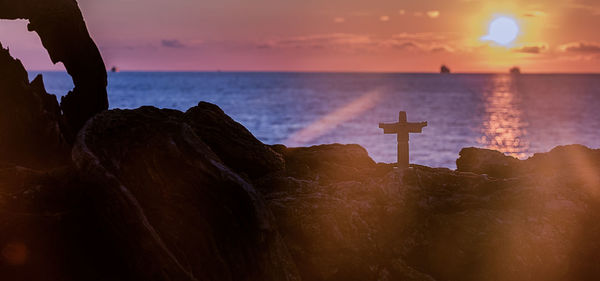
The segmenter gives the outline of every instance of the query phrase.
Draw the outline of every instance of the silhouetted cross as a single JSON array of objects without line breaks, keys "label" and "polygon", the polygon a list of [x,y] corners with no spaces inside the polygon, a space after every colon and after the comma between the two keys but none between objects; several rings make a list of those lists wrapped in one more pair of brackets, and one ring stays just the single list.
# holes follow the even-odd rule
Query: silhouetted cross
[{"label": "silhouetted cross", "polygon": [[400,169],[404,169],[408,168],[409,164],[409,133],[421,133],[423,127],[427,126],[427,122],[411,123],[407,123],[407,117],[406,112],[402,111],[399,114],[399,122],[390,124],[379,123],[379,128],[384,129],[384,134],[397,134],[398,150],[398,166]]}]

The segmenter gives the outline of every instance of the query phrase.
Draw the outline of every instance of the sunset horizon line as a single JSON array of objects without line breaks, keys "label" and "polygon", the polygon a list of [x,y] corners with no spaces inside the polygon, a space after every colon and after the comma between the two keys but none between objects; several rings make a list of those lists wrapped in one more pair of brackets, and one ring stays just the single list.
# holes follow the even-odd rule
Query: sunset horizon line
[{"label": "sunset horizon line", "polygon": [[[196,69],[198,70],[183,69],[179,70],[175,69],[119,69],[116,73],[200,73],[305,73],[344,74],[443,74],[438,71],[400,71],[356,70],[263,70],[219,69]],[[531,72],[525,71],[517,75],[600,75],[600,72],[568,72],[570,71],[556,72],[551,71],[543,72],[536,71]],[[510,74],[508,68],[506,72],[482,71],[460,71],[449,73],[449,75],[464,74],[468,75],[477,74]],[[31,72],[57,72],[66,73],[66,70],[46,69],[32,69],[27,71],[31,74]],[[107,73],[111,73],[110,68],[107,68]]]}]

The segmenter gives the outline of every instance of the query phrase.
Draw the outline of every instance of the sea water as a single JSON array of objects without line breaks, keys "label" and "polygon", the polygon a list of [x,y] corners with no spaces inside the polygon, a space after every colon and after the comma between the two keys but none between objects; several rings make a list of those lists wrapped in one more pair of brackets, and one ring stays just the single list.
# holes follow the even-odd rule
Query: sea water
[{"label": "sea water", "polygon": [[[330,143],[356,143],[365,147],[372,158],[379,162],[396,162],[396,135],[385,135],[377,125],[381,122],[397,122],[399,111],[406,111],[410,122],[429,121],[422,133],[410,135],[410,162],[429,166],[455,168],[455,161],[461,148],[473,146],[495,149],[519,158],[526,158],[537,152],[545,152],[558,145],[578,143],[595,148],[600,147],[600,75],[572,74],[454,74],[324,73],[146,72],[108,73],[108,95],[111,108],[135,108],[145,105],[186,110],[201,101],[217,104],[231,117],[245,126],[260,140],[268,144],[284,144],[290,146],[305,146]],[[73,86],[69,76],[63,72],[42,72],[48,92],[61,96],[67,93]],[[32,78],[39,73],[29,72]]]}]

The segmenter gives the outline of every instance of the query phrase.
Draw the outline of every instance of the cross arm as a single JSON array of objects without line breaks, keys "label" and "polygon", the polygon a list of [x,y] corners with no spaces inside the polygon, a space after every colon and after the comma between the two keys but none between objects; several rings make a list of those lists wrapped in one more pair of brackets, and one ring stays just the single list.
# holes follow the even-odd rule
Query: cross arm
[{"label": "cross arm", "polygon": [[421,133],[424,126],[425,127],[429,124],[426,122],[419,122],[417,123],[408,123],[407,129],[409,133]]},{"label": "cross arm", "polygon": [[417,123],[403,123],[405,124],[395,123],[390,124],[384,123],[379,123],[379,128],[384,129],[384,134],[395,134],[399,133],[403,131],[410,133],[420,133],[422,132],[422,128],[428,126],[427,122],[419,122]]},{"label": "cross arm", "polygon": [[399,124],[397,123],[389,124],[383,123],[379,123],[379,128],[384,129],[384,134],[394,134],[398,133],[399,129]]}]

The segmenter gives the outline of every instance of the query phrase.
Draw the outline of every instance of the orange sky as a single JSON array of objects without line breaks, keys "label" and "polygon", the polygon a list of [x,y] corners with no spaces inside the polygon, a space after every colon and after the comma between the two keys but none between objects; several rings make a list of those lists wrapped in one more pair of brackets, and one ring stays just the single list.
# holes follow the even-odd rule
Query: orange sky
[{"label": "orange sky", "polygon": [[[512,65],[518,65],[526,72],[600,72],[600,2],[596,0],[515,0],[495,1],[473,0],[424,0],[420,1],[368,0],[359,1],[345,0],[209,0],[205,1],[183,0],[79,0],[90,31],[99,46],[108,66],[115,65],[125,70],[210,70],[275,71],[377,71],[404,72],[435,72],[443,62],[455,72],[506,72]],[[0,21],[0,41],[31,70],[58,69],[51,64],[36,35],[26,32],[25,22]],[[498,46],[480,40],[487,32],[489,22],[497,16],[507,16],[516,20],[520,27],[520,34],[510,47]]]}]

